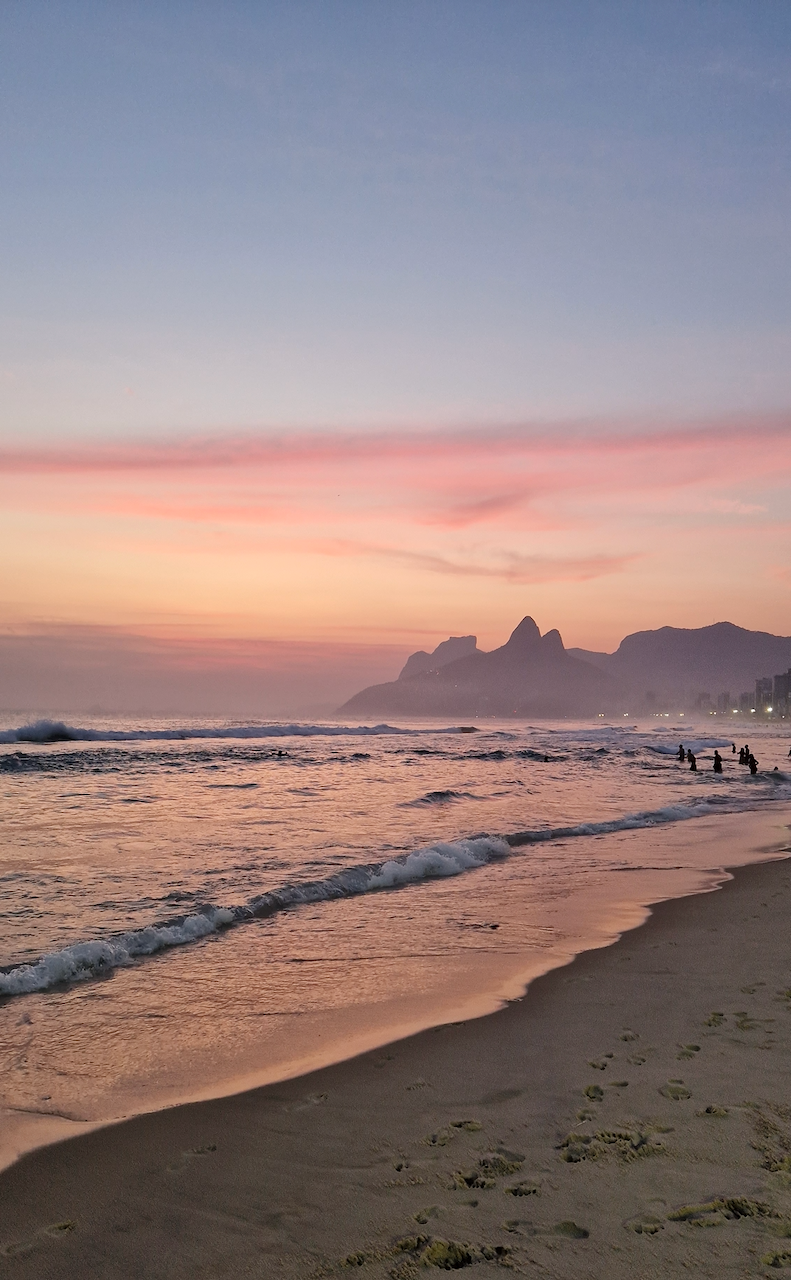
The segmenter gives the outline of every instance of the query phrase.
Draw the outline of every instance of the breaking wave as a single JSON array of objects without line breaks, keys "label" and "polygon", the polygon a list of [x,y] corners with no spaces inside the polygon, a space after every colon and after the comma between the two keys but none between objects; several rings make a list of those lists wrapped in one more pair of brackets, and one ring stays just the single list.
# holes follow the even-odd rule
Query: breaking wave
[{"label": "breaking wave", "polygon": [[[684,742],[685,749],[692,749],[693,754],[697,754],[701,751],[710,748],[720,748],[725,747],[730,748],[732,744],[732,739],[714,738],[696,738]],[[679,743],[673,744],[669,742],[648,742],[647,746],[648,750],[667,756],[677,756]]]},{"label": "breaking wave", "polygon": [[423,880],[453,876],[508,856],[510,847],[504,840],[486,836],[446,843],[442,842],[384,862],[351,867],[324,879],[287,885],[259,895],[243,906],[227,907],[206,906],[193,914],[96,941],[79,943],[41,958],[36,963],[7,966],[0,972],[0,997],[42,992],[54,986],[97,977],[168,948],[190,943],[238,923],[270,917],[293,906],[355,896],[398,887]]},{"label": "breaking wave", "polygon": [[[0,731],[0,744],[30,743],[42,745],[64,742],[117,742],[176,741],[200,739],[251,739],[297,737],[319,737],[404,735],[409,736],[423,732],[420,728],[396,727],[385,724],[355,726],[295,723],[234,726],[204,726],[156,729],[151,728],[122,730],[100,729],[68,725],[63,722],[44,719],[15,729]],[[444,732],[458,733],[459,729],[451,728]]]},{"label": "breaking wave", "polygon": [[[0,969],[0,998],[40,992],[61,984],[98,977],[169,948],[187,944],[236,925],[273,916],[288,908],[394,889],[432,879],[459,875],[508,858],[517,849],[548,842],[658,826],[735,810],[741,807],[724,794],[688,804],[678,803],[655,810],[638,812],[609,820],[520,831],[500,837],[485,835],[434,844],[385,861],[349,867],[326,878],[288,884],[258,895],[243,905],[227,907],[206,905],[189,914],[150,925],[145,928],[87,942],[81,942],[44,956],[36,962],[15,964]],[[787,774],[775,775],[777,781],[787,781]],[[432,794],[446,797],[455,793],[441,792]]]}]

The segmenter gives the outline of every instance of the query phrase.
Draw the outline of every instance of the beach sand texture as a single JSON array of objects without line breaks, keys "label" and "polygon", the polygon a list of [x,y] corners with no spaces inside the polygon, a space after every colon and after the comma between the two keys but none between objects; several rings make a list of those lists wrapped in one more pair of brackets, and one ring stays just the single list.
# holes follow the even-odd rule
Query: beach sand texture
[{"label": "beach sand texture", "polygon": [[28,1155],[0,1176],[0,1275],[27,1280],[60,1277],[313,1277],[358,1274],[366,1280],[413,1277],[456,1266],[548,1277],[769,1276],[791,1267],[791,863],[781,861],[744,868],[721,891],[661,904],[645,927],[536,981],[523,999],[486,1018],[445,1026],[290,1082],[134,1119]]}]

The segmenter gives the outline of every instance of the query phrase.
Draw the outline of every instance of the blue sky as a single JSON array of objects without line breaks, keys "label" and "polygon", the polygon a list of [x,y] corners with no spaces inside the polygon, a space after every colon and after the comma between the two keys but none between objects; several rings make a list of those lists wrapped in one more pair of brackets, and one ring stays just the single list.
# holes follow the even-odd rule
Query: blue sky
[{"label": "blue sky", "polygon": [[786,408],[791,397],[789,239],[791,7],[783,3],[485,3],[57,4],[33,2],[2,11],[2,298],[0,302],[2,429],[6,440],[143,435],[257,426],[435,426],[632,414],[687,415]]}]

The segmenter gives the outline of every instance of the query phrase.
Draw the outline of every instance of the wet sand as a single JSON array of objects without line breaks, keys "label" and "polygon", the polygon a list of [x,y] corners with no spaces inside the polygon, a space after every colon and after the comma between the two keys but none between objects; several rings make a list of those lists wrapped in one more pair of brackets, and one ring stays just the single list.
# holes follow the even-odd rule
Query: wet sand
[{"label": "wet sand", "polygon": [[791,862],[746,866],[720,891],[661,904],[644,927],[535,981],[524,998],[485,1018],[439,1028],[289,1082],[145,1116],[31,1153],[0,1175],[0,1275],[18,1277],[133,1277],[318,1276],[413,1277],[450,1264],[556,1277],[737,1276],[776,1274],[791,1258]]}]

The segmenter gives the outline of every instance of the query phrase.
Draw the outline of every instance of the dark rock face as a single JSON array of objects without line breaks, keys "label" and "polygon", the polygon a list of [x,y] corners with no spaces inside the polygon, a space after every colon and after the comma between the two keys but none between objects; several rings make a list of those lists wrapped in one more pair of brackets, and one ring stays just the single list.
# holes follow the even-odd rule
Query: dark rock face
[{"label": "dark rock face", "polygon": [[[416,654],[410,658],[397,681],[370,687],[353,696],[340,710],[343,715],[372,716],[518,716],[547,717],[591,715],[607,709],[616,698],[616,686],[607,674],[567,654],[558,630],[549,631],[542,637],[532,617],[521,621],[504,646],[487,654],[477,649],[474,637],[451,638],[430,655]],[[435,659],[441,649],[443,658],[461,643],[468,651],[438,664]]]},{"label": "dark rock face", "polygon": [[715,696],[726,690],[733,695],[752,690],[757,679],[787,670],[791,665],[791,637],[779,637],[769,633],[749,631],[726,621],[697,629],[687,629],[668,627],[631,634],[624,639],[615,653],[609,655],[573,649],[572,654],[609,674],[620,687],[639,696],[650,690],[660,695],[687,697],[704,690]]},{"label": "dark rock face", "polygon": [[447,640],[440,643],[431,654],[422,651],[418,651],[409,657],[398,678],[400,680],[407,679],[423,673],[436,670],[450,662],[477,651],[477,637],[473,635],[461,637],[451,637]]}]

